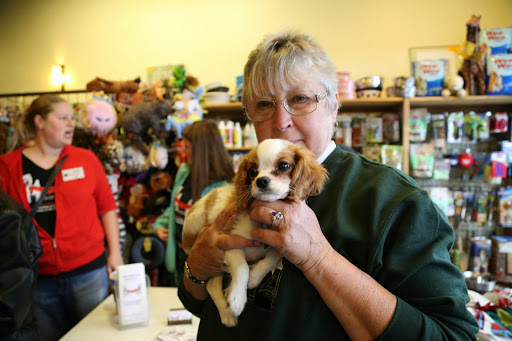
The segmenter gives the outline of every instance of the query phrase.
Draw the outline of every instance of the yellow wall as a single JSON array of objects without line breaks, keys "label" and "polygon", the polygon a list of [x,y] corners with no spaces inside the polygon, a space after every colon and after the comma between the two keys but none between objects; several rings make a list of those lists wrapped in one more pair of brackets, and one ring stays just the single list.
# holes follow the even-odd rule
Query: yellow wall
[{"label": "yellow wall", "polygon": [[138,76],[146,80],[146,67],[180,63],[184,63],[188,72],[198,78],[202,85],[218,80],[234,90],[236,76],[241,74],[247,55],[266,33],[287,28],[293,28],[313,34],[323,44],[338,68],[351,71],[353,79],[373,74],[384,76],[386,86],[390,85],[394,76],[410,75],[409,47],[460,44],[465,38],[466,30],[465,23],[472,14],[481,14],[481,28],[512,26],[512,0],[369,0],[363,1],[351,0],[259,0],[255,1],[233,0],[149,0],[145,1],[123,0],[0,0],[0,93],[58,90],[50,85],[51,65],[58,63],[64,63],[71,79],[66,89],[84,89],[87,82],[97,76],[114,80],[132,79]]}]

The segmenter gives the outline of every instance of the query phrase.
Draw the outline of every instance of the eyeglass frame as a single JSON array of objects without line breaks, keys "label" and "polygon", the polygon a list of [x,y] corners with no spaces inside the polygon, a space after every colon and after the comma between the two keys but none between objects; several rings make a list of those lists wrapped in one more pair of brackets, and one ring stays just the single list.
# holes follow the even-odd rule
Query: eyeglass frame
[{"label": "eyeglass frame", "polygon": [[290,115],[297,116],[305,116],[310,114],[317,110],[318,106],[318,102],[319,103],[326,98],[329,94],[327,91],[325,93],[321,94],[316,94],[311,90],[306,90],[309,91],[314,94],[316,106],[312,111],[304,114],[297,114],[290,112],[287,101],[286,102],[286,97],[280,100],[267,100],[272,103],[273,103],[274,107],[274,111],[270,117],[264,120],[252,120],[248,113],[247,107],[244,107],[244,112],[246,116],[250,121],[257,122],[264,122],[270,120],[275,114],[277,110],[277,102],[282,102],[284,108]]}]

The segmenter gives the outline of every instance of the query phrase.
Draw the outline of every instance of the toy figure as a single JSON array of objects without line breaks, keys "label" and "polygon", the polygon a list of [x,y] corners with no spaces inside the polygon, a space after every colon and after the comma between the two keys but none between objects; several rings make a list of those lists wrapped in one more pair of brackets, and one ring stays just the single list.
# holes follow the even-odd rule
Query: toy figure
[{"label": "toy figure", "polygon": [[133,80],[125,81],[113,81],[107,80],[97,77],[91,81],[87,83],[86,87],[87,91],[103,91],[106,93],[113,93],[117,94],[123,92],[136,93],[139,87],[140,79],[139,77]]},{"label": "toy figure", "polygon": [[445,87],[442,92],[442,97],[456,96],[460,98],[464,98],[466,95],[466,91],[464,88],[464,81],[462,77],[457,75],[458,76],[448,77],[445,80]]},{"label": "toy figure", "polygon": [[161,170],[165,168],[167,165],[169,158],[168,152],[166,147],[160,143],[156,142],[151,145],[150,150],[150,162],[151,166]]},{"label": "toy figure", "polygon": [[178,139],[182,139],[182,132],[186,126],[191,124],[194,122],[202,119],[202,110],[194,93],[188,89],[184,89],[182,93],[174,96],[174,101],[173,108],[174,112],[172,115],[168,115],[165,127],[166,131],[175,130]]},{"label": "toy figure", "polygon": [[117,114],[108,97],[100,95],[94,95],[92,100],[83,107],[82,114],[82,122],[85,129],[91,132],[98,137],[102,137],[108,134],[115,128],[117,121]]},{"label": "toy figure", "polygon": [[467,23],[467,38],[461,49],[461,54],[465,57],[462,67],[462,73],[465,83],[467,91],[470,95],[486,95],[486,85],[485,62],[484,53],[486,52],[480,50],[480,46],[477,46],[477,37],[480,31],[480,27],[479,24],[481,16],[472,15],[470,19]]}]

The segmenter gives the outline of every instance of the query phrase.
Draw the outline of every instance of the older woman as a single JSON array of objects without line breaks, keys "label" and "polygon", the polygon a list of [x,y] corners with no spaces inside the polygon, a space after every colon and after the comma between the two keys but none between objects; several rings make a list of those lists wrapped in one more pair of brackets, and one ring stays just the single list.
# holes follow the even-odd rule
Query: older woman
[{"label": "older woman", "polygon": [[352,339],[356,340],[383,339],[433,340],[448,339],[474,339],[478,329],[474,319],[465,307],[468,297],[464,279],[459,271],[450,262],[449,252],[455,236],[446,218],[423,190],[402,172],[342,150],[331,141],[338,108],[337,82],[335,68],[325,51],[307,35],[286,32],[268,36],[250,55],[245,67],[242,99],[248,118],[253,121],[259,141],[271,138],[280,138],[308,147],[329,172],[329,182],[321,194],[299,204],[255,202],[251,207],[251,219],[270,225],[272,212],[280,211],[285,217],[277,222],[274,230],[258,229],[252,232],[253,241],[222,235],[221,228],[234,212],[231,206],[221,213],[214,224],[203,229],[188,258],[189,275],[204,281],[223,271],[222,257],[225,249],[251,246],[258,241],[276,247],[284,256],[282,264],[259,288],[249,294],[249,299],[236,327],[228,328],[221,324],[215,305],[208,298],[205,286],[185,276],[179,294],[186,307],[201,317],[198,339],[311,340]]}]

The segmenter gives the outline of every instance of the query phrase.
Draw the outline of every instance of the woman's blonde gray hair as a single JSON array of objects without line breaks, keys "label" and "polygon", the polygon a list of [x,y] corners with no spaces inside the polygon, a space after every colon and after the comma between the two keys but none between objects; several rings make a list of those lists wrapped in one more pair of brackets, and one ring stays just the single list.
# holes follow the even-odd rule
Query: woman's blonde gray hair
[{"label": "woman's blonde gray hair", "polygon": [[299,33],[295,31],[285,31],[268,35],[250,54],[244,69],[243,82],[242,102],[245,107],[252,98],[268,97],[268,89],[272,93],[287,92],[290,84],[300,84],[306,75],[311,69],[316,74],[320,83],[325,89],[328,95],[327,99],[330,109],[334,110],[337,106],[335,94],[338,82],[336,68],[323,47],[316,43],[310,35]]}]

